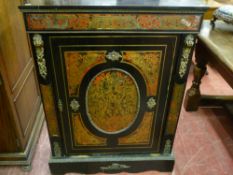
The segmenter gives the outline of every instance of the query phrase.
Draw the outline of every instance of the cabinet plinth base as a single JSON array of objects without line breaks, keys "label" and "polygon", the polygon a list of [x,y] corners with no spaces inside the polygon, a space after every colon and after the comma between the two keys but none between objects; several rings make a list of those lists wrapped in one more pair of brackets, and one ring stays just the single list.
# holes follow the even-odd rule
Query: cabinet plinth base
[{"label": "cabinet plinth base", "polygon": [[109,173],[128,172],[132,173],[151,170],[155,170],[165,172],[172,171],[174,163],[174,157],[171,155],[162,155],[164,156],[145,154],[138,155],[118,155],[90,156],[86,157],[82,156],[73,156],[65,158],[56,158],[52,157],[49,162],[51,173],[55,174],[59,174],[71,172],[88,173],[95,173],[102,172]]},{"label": "cabinet plinth base", "polygon": [[39,110],[36,117],[36,121],[34,123],[33,130],[32,128],[30,139],[29,137],[28,143],[24,151],[20,152],[12,153],[0,153],[0,166],[5,165],[22,165],[25,172],[30,170],[31,163],[36,147],[44,121],[44,114],[42,104],[41,105],[39,108]]}]

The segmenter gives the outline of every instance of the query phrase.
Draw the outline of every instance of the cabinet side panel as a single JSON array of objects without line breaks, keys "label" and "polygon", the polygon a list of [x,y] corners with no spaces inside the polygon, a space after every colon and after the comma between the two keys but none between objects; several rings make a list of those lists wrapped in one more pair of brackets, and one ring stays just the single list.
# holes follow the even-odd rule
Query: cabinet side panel
[{"label": "cabinet side panel", "polygon": [[166,134],[175,134],[175,132],[178,120],[180,109],[180,107],[182,104],[183,95],[185,87],[185,84],[175,84],[173,91],[173,92],[171,100],[170,109],[168,116],[166,130]]},{"label": "cabinet side panel", "polygon": [[7,71],[8,72],[6,72],[9,83],[9,85],[12,91],[14,91],[14,89],[21,75],[26,70],[24,70],[26,66],[31,59],[30,49],[29,49],[28,45],[27,36],[25,32],[25,29],[22,15],[18,9],[20,2],[15,0],[11,1],[1,0],[0,3],[0,22],[1,26],[0,31],[1,38],[0,42],[0,46],[2,54],[3,63]]},{"label": "cabinet side panel", "polygon": [[11,119],[13,118],[12,115],[9,103],[8,102],[8,98],[7,98],[4,86],[4,84],[3,84],[1,85],[0,86],[0,126],[1,130],[0,139],[0,153],[10,152],[14,152],[18,150],[17,149],[15,133],[14,126],[13,128]]},{"label": "cabinet side panel", "polygon": [[195,43],[195,37],[197,36],[190,34],[186,35],[184,35],[182,40],[182,44],[180,47],[178,62],[176,69],[175,76],[175,80],[173,88],[171,95],[170,107],[169,108],[165,130],[164,145],[163,152],[166,154],[171,152],[171,150],[176,130],[182,104],[184,92],[186,84],[188,74],[190,65],[191,63],[193,50]]},{"label": "cabinet side panel", "polygon": [[46,119],[47,120],[48,128],[50,136],[59,136],[58,125],[56,114],[55,107],[55,103],[53,97],[52,87],[49,85],[40,85],[41,92],[43,100],[44,107]]},{"label": "cabinet side panel", "polygon": [[37,83],[35,79],[34,69],[32,66],[31,73],[30,71],[28,77],[25,77],[25,82],[22,86],[22,88],[16,96],[14,100],[15,107],[17,114],[18,119],[22,134],[23,133],[24,138],[29,138],[33,124],[35,120],[36,114],[41,103],[38,89],[37,88]]}]

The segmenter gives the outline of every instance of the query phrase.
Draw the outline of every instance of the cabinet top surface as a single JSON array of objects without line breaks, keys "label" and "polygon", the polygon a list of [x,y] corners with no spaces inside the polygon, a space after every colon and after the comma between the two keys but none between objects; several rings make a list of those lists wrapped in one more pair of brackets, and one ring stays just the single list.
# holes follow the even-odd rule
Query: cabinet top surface
[{"label": "cabinet top surface", "polygon": [[199,10],[204,9],[202,10],[206,9],[206,4],[204,0],[197,0],[193,1],[187,0],[28,0],[28,3],[19,7],[22,9],[70,9],[86,7],[99,8],[106,8],[110,7],[115,8],[158,8],[160,9],[165,8],[169,9],[170,8],[177,8],[177,10],[186,9],[190,8]]}]

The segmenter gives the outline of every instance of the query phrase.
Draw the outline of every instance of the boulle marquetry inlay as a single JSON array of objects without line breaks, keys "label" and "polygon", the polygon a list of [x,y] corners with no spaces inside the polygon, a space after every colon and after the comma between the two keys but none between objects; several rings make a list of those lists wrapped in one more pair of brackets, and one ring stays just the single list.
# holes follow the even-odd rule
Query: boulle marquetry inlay
[{"label": "boulle marquetry inlay", "polygon": [[26,18],[27,20],[27,26],[29,30],[91,30],[186,30],[184,31],[193,30],[198,30],[200,23],[201,19],[201,15],[187,14],[188,15],[182,14],[134,14],[130,13],[124,14],[111,14],[89,13],[78,13],[74,14],[60,13],[49,13],[45,14],[35,13],[33,14],[27,14]]},{"label": "boulle marquetry inlay", "polygon": [[[105,58],[110,57],[116,60],[120,59],[122,63],[126,63],[137,68],[147,81],[148,94],[155,95],[158,84],[159,73],[162,56],[162,51],[158,50],[152,51],[153,50],[143,51],[112,51],[108,52],[99,50],[100,51],[65,51],[64,55],[66,67],[66,71],[70,90],[72,91],[71,95],[78,95],[78,92],[84,73],[90,70],[96,65],[106,63]],[[125,126],[121,128],[127,128],[127,122],[123,119],[128,116],[123,115],[125,109],[117,108],[117,106],[107,99],[111,98],[112,101],[116,100],[116,95],[114,91],[118,90],[120,95],[116,103],[126,106],[125,101],[121,99],[127,98],[124,94],[131,91],[130,89],[126,89],[125,93],[121,93],[121,90],[116,83],[123,83],[122,78],[120,80],[119,75],[128,77],[132,77],[126,70],[116,69],[112,69],[107,72],[107,78],[104,79],[106,71],[102,71],[94,77],[89,83],[88,88],[92,87],[92,85],[96,85],[102,81],[104,82],[101,94],[99,90],[93,90],[93,103],[88,105],[87,110],[95,109],[96,112],[92,112],[91,114],[98,113],[96,115],[102,112],[104,114],[99,115],[102,120],[100,124],[105,122],[107,127],[113,128],[125,121]],[[142,122],[134,132],[127,136],[121,137],[118,139],[119,145],[140,144],[149,144],[151,137],[153,116],[155,112],[145,112]],[[100,140],[100,144],[103,144],[102,139],[105,139],[99,137],[88,140],[87,137],[91,138],[94,136],[83,137],[79,134],[75,135],[76,145],[99,145],[96,139]],[[107,122],[106,117],[109,116],[115,116],[103,110],[106,109],[116,113],[120,111],[122,117],[118,116],[112,123]],[[75,120],[74,126],[75,130],[81,129],[80,121],[79,123],[77,117],[71,120]],[[151,109],[154,109],[154,96],[150,103]],[[102,99],[98,99],[103,92],[106,92],[107,97],[103,97]],[[106,102],[107,101],[111,102],[108,105],[98,105]],[[129,98],[136,98],[134,94],[129,94]],[[88,119],[98,128],[93,119]],[[116,129],[113,131],[108,130],[109,133],[119,131]],[[113,96],[108,93],[112,91],[115,95]],[[85,127],[80,131],[84,134]],[[129,107],[124,108],[132,108],[131,104],[128,104]],[[133,117],[131,122],[128,122],[129,126],[133,121]],[[136,116],[136,112],[130,117]],[[104,128],[99,127],[100,131]],[[88,116],[90,116],[90,112],[88,112]],[[110,61],[114,63],[116,61]],[[87,105],[88,103],[88,97],[87,99]],[[76,112],[73,109],[72,112]],[[91,94],[90,92],[86,94]]]},{"label": "boulle marquetry inlay", "polygon": [[73,113],[72,115],[72,119],[73,135],[74,146],[80,146],[78,147],[87,146],[105,146],[106,144],[106,138],[100,137],[97,136],[89,131],[85,126],[81,118],[81,117],[80,113]]},{"label": "boulle marquetry inlay", "polygon": [[[159,89],[159,79],[160,71],[163,70],[164,61],[168,45],[165,43],[161,45],[140,45],[139,49],[127,49],[119,49],[120,45],[101,46],[98,50],[79,50],[79,46],[85,48],[85,45],[72,45],[72,49],[67,46],[61,46],[60,51],[60,59],[64,58],[65,67],[68,82],[69,96],[69,102],[68,106],[74,114],[78,114],[82,118],[72,117],[72,127],[71,134],[74,136],[72,140],[75,144],[72,150],[87,150],[83,146],[88,145],[95,146],[95,150],[107,149],[107,147],[113,143],[116,144],[115,147],[121,149],[120,145],[130,147],[135,144],[144,147],[151,147],[154,129],[155,111],[157,108],[157,89]],[[135,111],[130,119],[126,114],[124,110],[129,110],[134,106],[130,104],[123,109],[115,104],[125,105],[125,99],[134,101]],[[73,99],[78,99],[80,106],[77,112],[71,109],[70,103]],[[133,82],[138,95],[131,94],[132,90],[128,89],[127,85],[123,82]],[[153,37],[157,39],[164,38],[168,38],[175,42],[177,41],[176,36],[153,36],[150,40],[154,42]],[[77,130],[83,125],[82,133],[90,133],[89,137],[84,137],[79,134],[75,134]],[[120,84],[127,88],[125,91],[117,85]],[[82,43],[82,37],[76,40]],[[106,140],[105,144],[101,142],[102,138]],[[101,39],[104,40],[110,38],[106,36]],[[101,94],[108,93],[100,99]],[[97,147],[101,145],[105,145],[105,148]],[[95,47],[93,44],[87,47]],[[97,136],[95,139],[90,135]],[[123,95],[128,93],[129,97]],[[94,97],[90,100],[91,95]],[[113,141],[110,137],[114,137]],[[107,46],[107,49],[102,49]],[[123,77],[128,77],[127,80]],[[119,99],[117,94],[120,94]],[[98,114],[103,113],[102,116]],[[90,101],[94,102],[89,104]],[[107,57],[112,59],[111,61]],[[109,103],[107,106],[105,103]],[[139,108],[141,112],[138,112]],[[92,140],[96,140],[94,143]],[[122,81],[124,79],[127,81]]]},{"label": "boulle marquetry inlay", "polygon": [[106,51],[65,51],[64,54],[65,63],[67,80],[68,80],[68,87],[69,95],[70,95],[74,96],[78,94],[81,81],[86,72],[94,65],[106,62],[105,57],[105,55]]},{"label": "boulle marquetry inlay", "polygon": [[20,6],[24,14],[26,30],[31,38],[35,37],[35,43],[32,41],[35,60],[38,65],[39,79],[42,83],[51,83],[50,91],[42,87],[42,92],[53,156],[49,162],[52,174],[63,174],[71,172],[82,172],[86,174],[102,173],[137,172],[150,170],[165,171],[171,171],[175,162],[171,151],[182,102],[191,55],[195,42],[195,37],[198,33],[205,8],[200,1],[196,2],[187,0],[177,1],[157,1],[113,0],[103,1],[77,0],[73,1],[61,0],[32,0],[32,6]]},{"label": "boulle marquetry inlay", "polygon": [[136,116],[138,111],[138,107],[140,98],[137,85],[133,77],[123,70],[117,69],[110,69],[102,72],[96,75],[91,81],[88,88],[87,93],[87,108],[88,116],[93,123],[98,128],[107,132],[116,132],[121,130],[129,126],[134,120]]},{"label": "boulle marquetry inlay", "polygon": [[118,140],[119,145],[139,144],[149,144],[149,141],[150,143],[152,133],[151,133],[153,126],[153,118],[155,114],[154,112],[145,112],[143,119],[137,129],[133,132],[126,136],[120,137]]},{"label": "boulle marquetry inlay", "polygon": [[51,85],[40,85],[41,94],[44,101],[46,101],[47,102],[43,104],[45,115],[47,116],[46,120],[47,124],[51,127],[48,127],[48,132],[49,130],[50,135],[60,135],[59,130],[56,114],[56,109],[54,108],[56,105],[56,104],[54,100],[54,96],[53,91]]},{"label": "boulle marquetry inlay", "polygon": [[123,61],[126,62],[126,63],[136,67],[141,73],[144,77],[147,83],[148,95],[151,96],[155,96],[157,93],[158,86],[159,72],[161,68],[162,56],[162,51],[160,50],[150,50],[146,51],[122,51],[123,55]]},{"label": "boulle marquetry inlay", "polygon": [[[166,134],[170,134],[170,135],[175,133],[176,128],[179,115],[180,107],[182,103],[183,95],[185,88],[184,84],[175,84],[174,87],[171,99],[171,104],[170,104],[168,116],[167,121],[166,130]],[[180,99],[181,100],[176,100],[176,99]]]}]

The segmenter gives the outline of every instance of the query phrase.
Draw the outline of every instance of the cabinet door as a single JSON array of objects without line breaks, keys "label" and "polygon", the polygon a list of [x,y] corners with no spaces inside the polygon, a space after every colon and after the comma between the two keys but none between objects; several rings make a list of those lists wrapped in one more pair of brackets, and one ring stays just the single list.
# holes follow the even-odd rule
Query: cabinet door
[{"label": "cabinet door", "polygon": [[173,68],[175,64],[176,46],[179,39],[176,35],[115,35],[100,35],[96,36],[88,35],[76,36],[71,35],[63,36],[60,35],[48,36],[50,47],[52,76],[54,81],[54,88],[58,104],[59,117],[64,138],[64,146],[66,153],[71,155],[76,154],[108,152],[134,152],[138,151],[149,152],[159,152],[162,133],[166,118],[166,108],[169,95],[169,90]]}]

